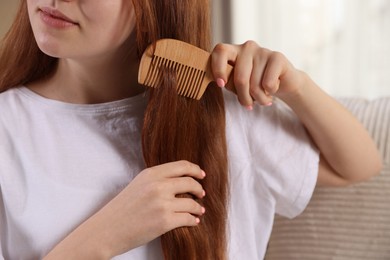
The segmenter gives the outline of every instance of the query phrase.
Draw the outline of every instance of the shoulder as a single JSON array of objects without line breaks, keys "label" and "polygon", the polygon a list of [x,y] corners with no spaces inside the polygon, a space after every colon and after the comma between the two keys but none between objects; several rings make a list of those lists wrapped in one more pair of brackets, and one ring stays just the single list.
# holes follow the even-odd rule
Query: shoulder
[{"label": "shoulder", "polygon": [[226,121],[226,133],[228,146],[236,148],[240,146],[247,156],[252,156],[256,154],[272,153],[274,157],[279,157],[285,155],[297,155],[297,152],[304,149],[312,150],[316,150],[314,145],[303,124],[291,109],[284,103],[276,98],[273,105],[268,107],[255,105],[253,111],[248,111],[238,103],[236,96],[232,93],[226,91],[224,94],[225,99]]},{"label": "shoulder", "polygon": [[[280,100],[276,100],[272,106],[268,107],[255,105],[253,111],[248,111],[240,105],[234,94],[225,93],[226,121],[226,132],[229,158],[233,163],[230,169],[233,176],[237,170],[241,176],[247,176],[256,181],[256,188],[262,181],[263,189],[268,191],[271,200],[276,200],[276,212],[285,216],[291,217],[295,216],[301,212],[309,200],[317,179],[319,155],[317,150],[303,125],[293,111]],[[244,168],[247,173],[243,174]]]},{"label": "shoulder", "polygon": [[18,96],[18,91],[15,89],[10,89],[0,93],[0,156],[1,160],[0,169],[0,182],[6,172],[7,162],[11,160],[9,151],[12,151],[14,137],[17,130],[19,128],[18,123],[18,107],[17,103],[20,103]]},{"label": "shoulder", "polygon": [[20,118],[23,117],[24,111],[29,111],[26,108],[26,101],[20,88],[16,87],[5,91],[0,93],[0,133],[2,136],[2,141],[5,133],[5,132],[9,132],[11,128],[17,127],[17,123]]},{"label": "shoulder", "polygon": [[284,103],[280,100],[276,99],[273,105],[268,107],[255,104],[254,109],[251,111],[246,110],[238,101],[236,95],[228,91],[224,91],[226,116],[227,134],[235,134],[240,132],[250,138],[255,139],[261,135],[263,139],[268,137],[283,140],[279,137],[288,137],[294,139],[301,139],[307,134],[302,123],[291,109]]},{"label": "shoulder", "polygon": [[14,109],[19,107],[19,104],[22,104],[23,95],[21,89],[24,87],[17,87],[6,90],[0,93],[0,113],[3,114],[6,112],[9,112],[10,109]]},{"label": "shoulder", "polygon": [[10,89],[0,93],[0,123],[5,120],[9,118],[17,115],[19,109],[20,109],[24,102],[21,100],[23,99],[21,96],[22,94],[19,88],[13,88],[11,89]]}]

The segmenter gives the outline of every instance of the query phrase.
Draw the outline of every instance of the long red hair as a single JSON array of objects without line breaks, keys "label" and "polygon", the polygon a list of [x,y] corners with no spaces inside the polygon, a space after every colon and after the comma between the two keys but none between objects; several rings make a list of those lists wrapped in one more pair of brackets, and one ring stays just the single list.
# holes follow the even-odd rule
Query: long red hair
[{"label": "long red hair", "polygon": [[[150,90],[150,98],[145,115],[142,136],[143,152],[146,165],[150,167],[164,163],[184,159],[197,164],[206,171],[207,176],[201,183],[208,195],[199,202],[208,210],[197,227],[184,227],[173,230],[163,235],[161,239],[165,259],[216,259],[226,259],[226,227],[228,186],[226,142],[225,131],[225,113],[222,92],[218,87],[208,87],[201,100],[197,101],[178,96],[175,90],[176,84],[174,73],[167,72],[160,87]],[[148,45],[162,38],[173,38],[190,43],[206,50],[210,50],[210,13],[208,0],[133,0],[137,21],[136,27],[138,50],[140,56]],[[46,55],[40,51],[35,41],[29,21],[26,0],[21,3],[14,22],[11,28],[3,40],[0,50],[0,92],[12,87],[16,87],[49,76],[53,73],[58,59]]]}]

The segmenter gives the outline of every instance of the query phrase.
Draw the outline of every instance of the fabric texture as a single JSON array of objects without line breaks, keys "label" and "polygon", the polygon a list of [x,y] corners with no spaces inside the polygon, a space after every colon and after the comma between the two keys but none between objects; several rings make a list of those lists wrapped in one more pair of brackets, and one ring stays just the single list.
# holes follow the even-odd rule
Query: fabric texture
[{"label": "fabric texture", "polygon": [[[146,102],[144,95],[114,102],[92,105],[74,105],[44,98],[23,87],[0,93],[0,192],[0,240],[2,255],[5,259],[40,259],[70,232],[114,197],[144,168],[140,140],[140,133]],[[318,164],[318,152],[312,146],[304,129],[295,116],[284,104],[277,102],[272,108],[258,107],[250,112],[241,107],[233,94],[226,93],[228,154],[229,158],[230,196],[228,226],[229,259],[263,259],[275,212],[288,217],[294,217],[302,212],[310,199],[317,178]],[[159,238],[147,244],[114,259],[162,259]]]},{"label": "fabric texture", "polygon": [[380,175],[367,182],[344,188],[316,188],[311,201],[303,214],[293,220],[286,219],[280,216],[276,217],[273,230],[265,259],[270,260],[294,259],[299,260],[323,260],[327,259],[348,260],[390,260],[390,254],[390,127],[390,97],[385,97],[372,100],[368,100],[356,98],[345,98],[340,100],[365,126],[375,141],[383,157],[384,167]]}]

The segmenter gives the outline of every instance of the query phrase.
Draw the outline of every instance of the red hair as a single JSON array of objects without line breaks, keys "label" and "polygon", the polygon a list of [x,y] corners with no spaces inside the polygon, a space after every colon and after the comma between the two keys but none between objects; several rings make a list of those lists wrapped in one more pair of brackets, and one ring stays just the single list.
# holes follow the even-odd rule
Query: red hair
[{"label": "red hair", "polygon": [[11,28],[2,40],[0,48],[0,92],[12,87],[23,85],[50,75],[54,71],[57,59],[46,55],[39,49],[34,37],[29,20],[26,1],[22,0]]},{"label": "red hair", "polygon": [[[167,72],[160,87],[150,90],[150,98],[145,115],[142,136],[143,152],[146,165],[149,167],[172,161],[187,160],[197,164],[206,172],[207,176],[201,183],[207,193],[206,197],[199,201],[208,210],[197,227],[184,227],[173,230],[165,234],[161,238],[165,259],[191,259],[211,259],[219,260],[226,259],[226,227],[228,186],[226,141],[225,132],[225,114],[222,90],[214,86],[208,87],[202,99],[198,101],[178,96],[175,90],[176,82],[174,73]],[[210,50],[210,23],[209,4],[208,0],[133,0],[137,21],[136,29],[138,49],[140,56],[148,45],[162,38],[173,38],[190,43],[206,50]],[[28,18],[26,1],[22,1],[12,27],[3,40],[0,51],[0,91],[21,85],[50,76],[53,72],[57,63],[57,59],[48,56],[41,52],[36,44]]]}]

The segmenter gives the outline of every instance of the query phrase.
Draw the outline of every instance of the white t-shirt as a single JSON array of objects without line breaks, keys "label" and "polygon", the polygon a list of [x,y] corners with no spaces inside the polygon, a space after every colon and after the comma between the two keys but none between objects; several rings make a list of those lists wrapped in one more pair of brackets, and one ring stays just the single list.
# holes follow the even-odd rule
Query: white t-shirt
[{"label": "white t-shirt", "polygon": [[[0,259],[40,259],[70,232],[114,197],[144,168],[140,140],[140,131],[147,100],[143,95],[108,103],[89,105],[69,104],[44,98],[23,87],[7,90],[0,95]],[[247,111],[240,106],[233,94],[225,93],[227,120],[227,136],[230,184],[230,194],[228,222],[228,241],[229,259],[263,259],[271,230],[275,212],[291,218],[302,212],[309,200],[316,183],[319,157],[317,151],[310,142],[306,132],[293,113],[280,101],[269,107],[255,106],[254,111]],[[162,259],[160,243],[158,239],[114,259]]]}]

